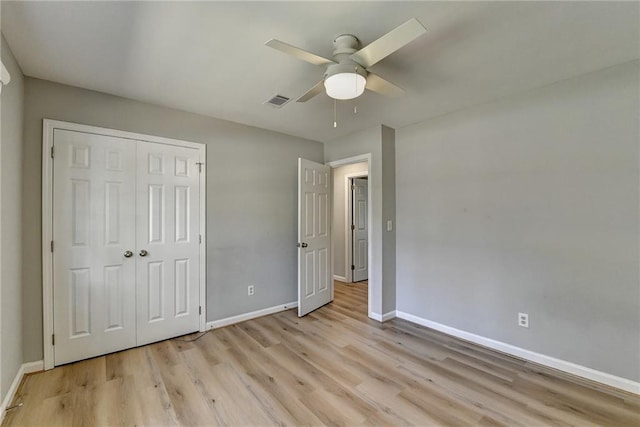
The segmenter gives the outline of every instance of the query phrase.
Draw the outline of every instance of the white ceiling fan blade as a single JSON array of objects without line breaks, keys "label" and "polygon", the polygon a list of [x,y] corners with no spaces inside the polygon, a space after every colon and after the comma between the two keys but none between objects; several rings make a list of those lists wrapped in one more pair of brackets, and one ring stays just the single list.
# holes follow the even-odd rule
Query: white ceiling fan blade
[{"label": "white ceiling fan blade", "polygon": [[271,39],[265,43],[265,45],[315,65],[322,65],[327,64],[334,63],[334,61],[304,50],[281,41],[275,39]]},{"label": "white ceiling fan blade", "polygon": [[321,93],[325,90],[324,83],[324,79],[320,81],[310,89],[304,94],[295,101],[297,102],[305,102],[312,98]]},{"label": "white ceiling fan blade", "polygon": [[402,95],[405,91],[401,88],[373,73],[369,73],[367,77],[366,85],[366,89],[386,96],[393,97],[397,97]]},{"label": "white ceiling fan blade", "polygon": [[398,27],[351,55],[351,59],[358,63],[366,68],[370,67],[425,33],[426,29],[416,18],[412,18]]}]

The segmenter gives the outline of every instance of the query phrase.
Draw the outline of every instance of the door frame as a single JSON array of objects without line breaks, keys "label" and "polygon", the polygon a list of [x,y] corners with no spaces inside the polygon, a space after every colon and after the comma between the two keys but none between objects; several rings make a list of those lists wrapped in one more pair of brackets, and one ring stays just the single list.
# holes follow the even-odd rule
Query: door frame
[{"label": "door frame", "polygon": [[[372,314],[372,297],[374,289],[381,295],[382,288],[381,283],[373,282],[371,281],[372,273],[372,232],[373,228],[372,223],[372,210],[370,206],[372,198],[372,187],[371,183],[372,177],[372,153],[367,153],[324,163],[332,168],[357,163],[367,162],[367,175],[369,180],[368,191],[368,210],[367,214],[368,226],[368,248],[367,252],[368,260],[368,296],[367,301],[369,318]],[[334,235],[332,232],[331,241],[332,248],[334,243]],[[331,197],[332,202],[334,197],[333,190],[333,186],[332,184]],[[332,274],[333,272],[333,256],[332,258]]]},{"label": "door frame", "polygon": [[[359,178],[368,177],[368,172],[354,172],[345,175],[345,256],[345,274],[346,283],[353,283],[353,270],[350,270],[350,267],[353,263],[353,233],[350,227],[350,223],[353,215],[353,192],[351,188],[351,183],[354,178]],[[367,199],[367,214],[369,211],[369,202]]]},{"label": "door frame", "polygon": [[51,338],[54,332],[53,279],[53,253],[51,249],[53,238],[53,165],[52,150],[55,129],[81,132],[168,145],[197,149],[203,166],[199,178],[200,204],[199,209],[201,241],[199,254],[200,268],[199,276],[200,280],[199,298],[202,309],[199,316],[199,331],[206,331],[206,235],[206,145],[204,144],[131,132],[54,120],[44,118],[43,122],[42,169],[42,264],[43,286],[43,330],[44,370],[54,368],[54,347]]}]

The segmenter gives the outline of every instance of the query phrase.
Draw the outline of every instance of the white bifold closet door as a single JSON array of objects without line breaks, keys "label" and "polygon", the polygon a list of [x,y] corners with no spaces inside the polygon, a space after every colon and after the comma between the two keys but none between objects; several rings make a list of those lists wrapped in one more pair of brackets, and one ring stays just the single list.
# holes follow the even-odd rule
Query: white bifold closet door
[{"label": "white bifold closet door", "polygon": [[136,221],[137,263],[137,344],[141,345],[198,330],[199,324],[199,201],[198,152],[193,149],[145,142],[137,142],[137,183],[136,187],[137,205]]},{"label": "white bifold closet door", "polygon": [[53,255],[54,299],[55,364],[60,364],[136,346],[135,298],[136,294],[135,257],[127,258],[123,253],[135,250],[135,163],[136,145],[129,140],[55,129],[54,144],[56,155],[54,161],[54,203],[53,207],[54,251]]},{"label": "white bifold closet door", "polygon": [[53,171],[53,221],[54,351],[54,364],[58,365],[145,344],[199,330],[199,202],[198,151],[193,149],[73,131],[55,130],[54,137],[55,157]]}]

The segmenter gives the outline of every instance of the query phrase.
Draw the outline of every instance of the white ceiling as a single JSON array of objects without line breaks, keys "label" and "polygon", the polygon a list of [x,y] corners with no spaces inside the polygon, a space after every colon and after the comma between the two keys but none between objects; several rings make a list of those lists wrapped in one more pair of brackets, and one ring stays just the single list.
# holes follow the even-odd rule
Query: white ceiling
[{"label": "white ceiling", "polygon": [[[639,3],[587,2],[212,2],[2,2],[2,31],[26,75],[220,118],[325,142],[381,123],[396,128],[594,70],[639,58],[640,46],[638,34]],[[354,33],[365,45],[414,16],[426,26],[428,33],[374,67],[375,72],[408,90],[402,98],[390,99],[369,92],[358,99],[358,115],[352,115],[353,101],[338,102],[338,128],[332,128],[333,102],[323,94],[304,104],[290,103],[277,110],[261,103],[276,93],[296,98],[321,79],[324,70],[262,45],[273,37],[330,58],[333,38],[341,33]]]}]

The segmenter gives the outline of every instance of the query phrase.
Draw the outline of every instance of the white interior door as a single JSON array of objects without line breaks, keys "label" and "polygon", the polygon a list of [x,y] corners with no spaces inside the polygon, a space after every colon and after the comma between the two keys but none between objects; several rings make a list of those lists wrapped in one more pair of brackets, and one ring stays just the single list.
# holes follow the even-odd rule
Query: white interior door
[{"label": "white interior door", "polygon": [[195,149],[138,141],[137,164],[137,196],[138,204],[136,217],[137,269],[137,304],[138,346],[199,330],[199,175],[198,171],[199,151]]},{"label": "white interior door", "polygon": [[136,342],[135,297],[135,195],[135,141],[106,136],[55,129],[54,139],[55,159],[53,171],[53,242],[54,326],[55,342],[54,363],[58,365],[135,346]]},{"label": "white interior door", "polygon": [[304,159],[298,159],[298,311],[298,315],[302,316],[332,301],[333,297],[332,287],[330,217],[330,167]]},{"label": "white interior door", "polygon": [[353,282],[367,280],[368,276],[368,215],[367,211],[368,207],[368,180],[355,178],[353,181],[353,207],[352,211],[353,219],[353,234],[352,238],[353,252]]}]

